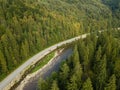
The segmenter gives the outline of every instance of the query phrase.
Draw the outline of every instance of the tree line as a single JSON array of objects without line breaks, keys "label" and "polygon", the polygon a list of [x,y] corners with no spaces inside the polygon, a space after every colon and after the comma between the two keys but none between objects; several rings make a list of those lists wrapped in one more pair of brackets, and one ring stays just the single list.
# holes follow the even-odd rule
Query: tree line
[{"label": "tree line", "polygon": [[39,90],[120,90],[120,48],[120,41],[119,43],[120,37],[120,31],[115,32],[111,31],[113,32],[105,32],[97,35],[100,37],[96,37],[96,35],[94,34],[87,37],[86,39],[77,41],[74,46],[73,53],[61,66],[58,72],[54,72],[51,76],[45,80],[41,79],[39,80],[38,87]]}]

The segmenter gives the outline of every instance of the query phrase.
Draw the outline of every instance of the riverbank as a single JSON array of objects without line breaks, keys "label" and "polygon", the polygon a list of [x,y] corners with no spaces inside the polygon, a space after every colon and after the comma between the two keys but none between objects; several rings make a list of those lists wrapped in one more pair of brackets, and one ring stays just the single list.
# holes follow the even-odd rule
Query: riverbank
[{"label": "riverbank", "polygon": [[71,49],[65,50],[64,52],[64,49],[59,50],[61,51],[55,53],[55,55],[47,64],[37,71],[33,73],[26,76],[26,77],[15,90],[35,90],[36,87],[37,89],[37,83],[40,77],[46,78],[46,77],[50,75],[53,71],[58,70],[60,64],[62,60],[65,60],[66,54],[69,56],[71,51]]}]

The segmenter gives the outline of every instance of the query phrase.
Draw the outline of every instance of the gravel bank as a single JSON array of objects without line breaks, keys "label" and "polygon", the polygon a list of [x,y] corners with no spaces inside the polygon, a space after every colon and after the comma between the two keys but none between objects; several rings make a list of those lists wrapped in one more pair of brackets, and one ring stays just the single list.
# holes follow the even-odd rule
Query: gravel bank
[{"label": "gravel bank", "polygon": [[59,51],[59,54],[58,51],[55,55],[47,64],[37,71],[33,73],[26,76],[26,77],[15,90],[36,90],[37,88],[37,84],[40,77],[45,78],[46,78],[51,75],[51,74],[53,71],[57,71],[59,68],[61,62],[63,61],[72,54],[72,49],[68,49],[64,51],[63,50]]}]

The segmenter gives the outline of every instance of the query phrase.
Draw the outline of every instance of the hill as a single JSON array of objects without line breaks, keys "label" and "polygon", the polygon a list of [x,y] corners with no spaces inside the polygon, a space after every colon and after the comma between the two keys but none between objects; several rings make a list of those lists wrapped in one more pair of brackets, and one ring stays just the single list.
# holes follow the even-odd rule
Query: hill
[{"label": "hill", "polygon": [[[118,18],[117,20],[116,17],[117,16],[113,17],[112,9],[109,8],[109,4],[104,3],[100,0],[70,0],[0,0],[0,79],[2,79],[21,64],[31,56],[43,49],[49,46],[66,39],[88,32],[93,31],[110,28],[119,26],[117,22],[118,22]],[[114,23],[114,26],[111,22],[116,19],[116,23]]]}]

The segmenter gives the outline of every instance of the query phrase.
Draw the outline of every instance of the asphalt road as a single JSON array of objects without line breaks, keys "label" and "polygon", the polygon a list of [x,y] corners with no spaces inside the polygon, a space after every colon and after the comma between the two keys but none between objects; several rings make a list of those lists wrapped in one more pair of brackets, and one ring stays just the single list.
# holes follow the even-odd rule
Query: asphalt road
[{"label": "asphalt road", "polygon": [[80,39],[86,38],[87,35],[89,35],[89,32],[88,34],[84,34],[77,37],[75,37],[71,39],[66,40],[52,46],[42,51],[40,51],[40,52],[29,59],[23,64],[18,68],[10,74],[2,81],[0,83],[0,90],[6,90],[4,88],[8,86],[10,82],[14,80],[15,78],[19,78],[18,77],[21,73],[21,72],[27,68],[29,66],[38,61],[46,55],[50,53],[52,51],[53,51],[59,47],[68,43],[72,43],[72,42],[77,40]]}]

